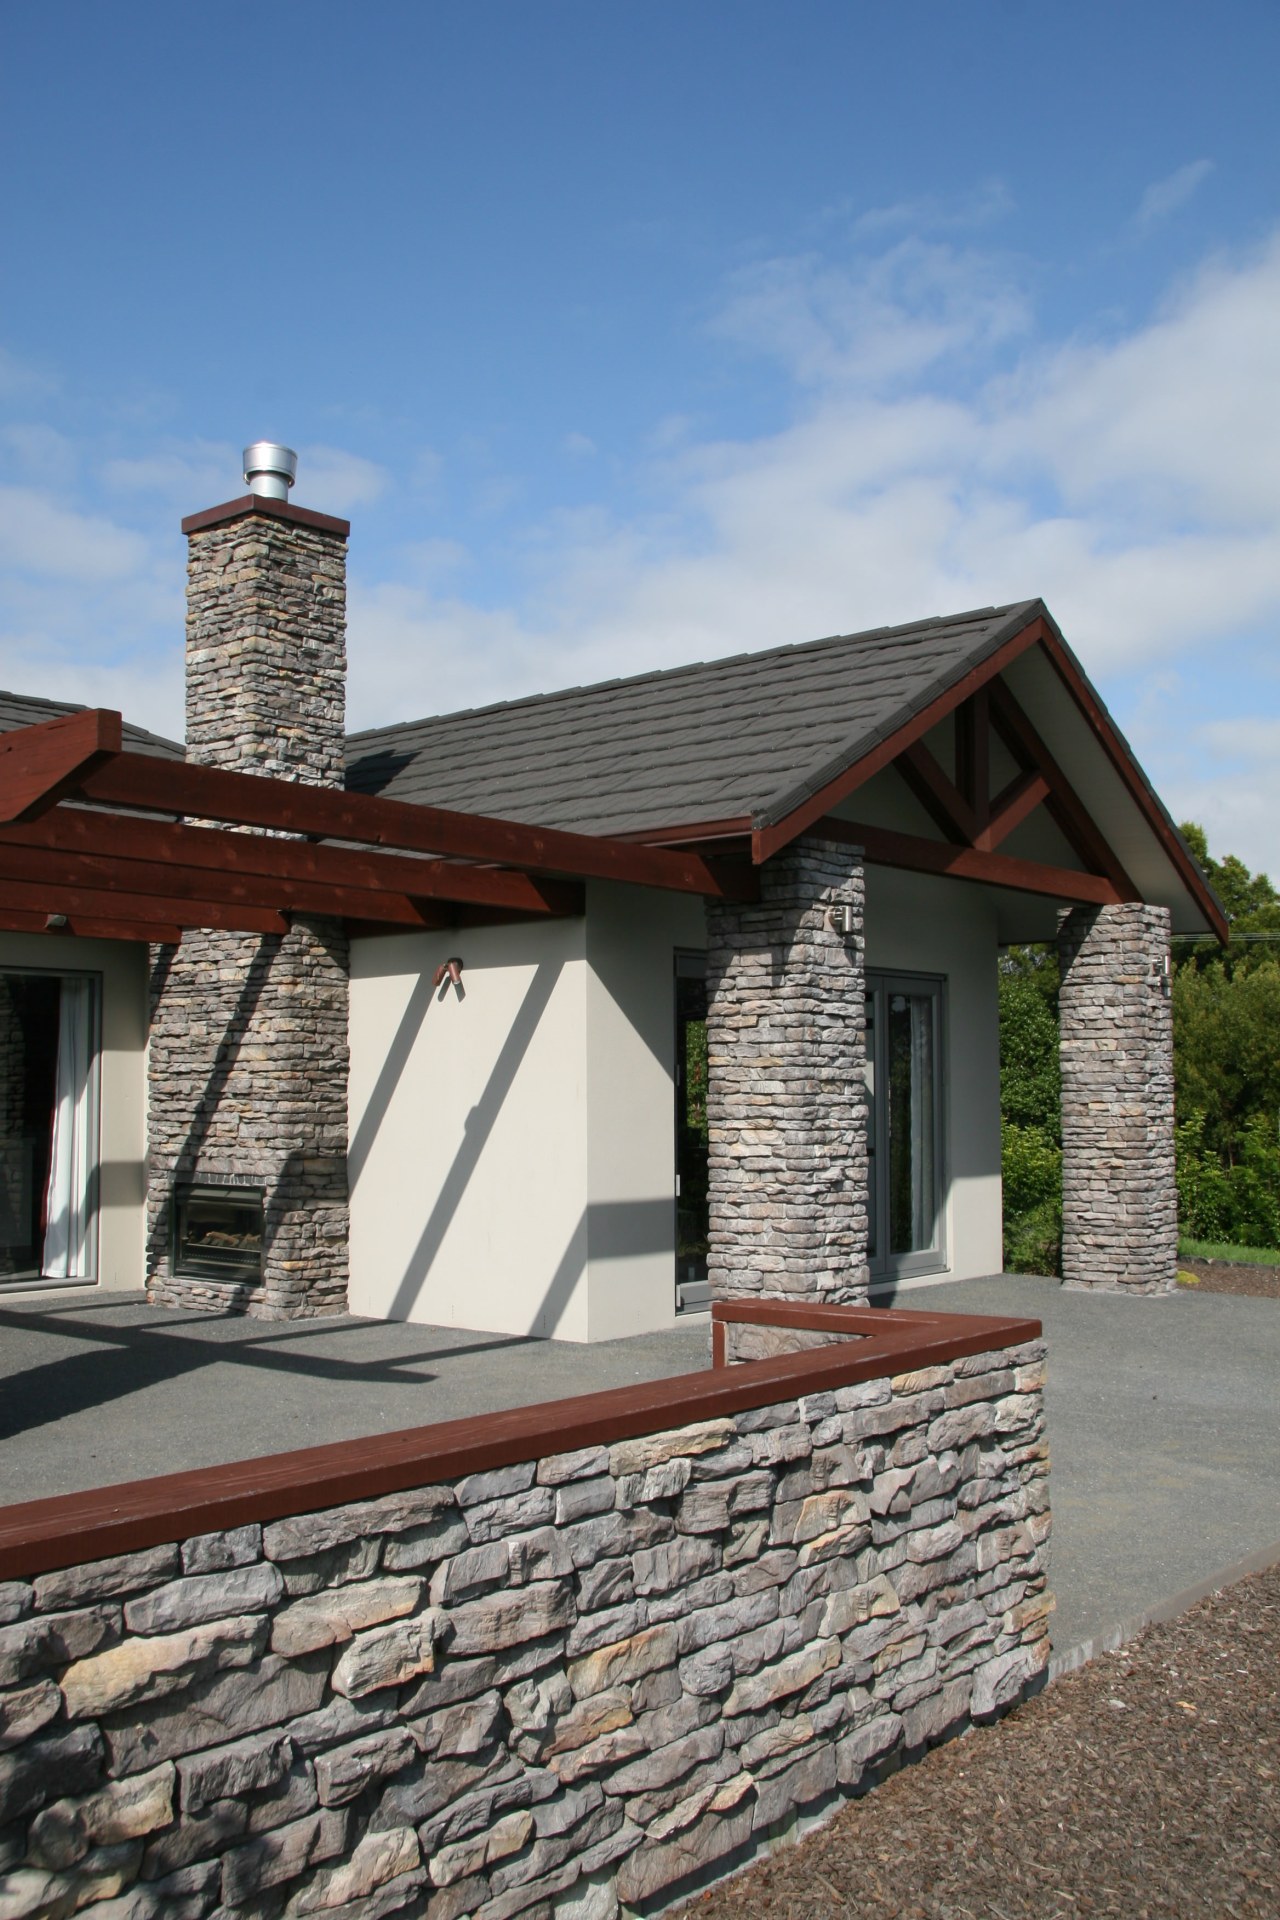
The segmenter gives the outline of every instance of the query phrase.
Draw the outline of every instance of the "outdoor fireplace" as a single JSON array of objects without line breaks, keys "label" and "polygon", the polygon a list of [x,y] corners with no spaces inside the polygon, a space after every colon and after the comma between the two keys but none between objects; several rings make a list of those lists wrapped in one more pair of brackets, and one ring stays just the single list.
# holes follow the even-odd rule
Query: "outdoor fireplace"
[{"label": "outdoor fireplace", "polygon": [[264,1194],[262,1187],[235,1183],[219,1184],[207,1182],[176,1183],[173,1193],[173,1268],[176,1275],[210,1279],[259,1281],[262,1273]]}]

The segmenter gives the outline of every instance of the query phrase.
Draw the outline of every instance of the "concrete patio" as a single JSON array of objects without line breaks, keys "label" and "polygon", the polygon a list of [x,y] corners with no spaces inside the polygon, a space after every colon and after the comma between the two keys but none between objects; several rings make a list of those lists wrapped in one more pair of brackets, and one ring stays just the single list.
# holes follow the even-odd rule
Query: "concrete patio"
[{"label": "concrete patio", "polygon": [[[670,1376],[706,1365],[707,1322],[696,1319],[668,1333],[590,1346],[346,1318],[279,1323],[149,1308],[141,1296],[64,1293],[0,1305],[0,1503],[17,1502]],[[1030,1314],[1044,1320],[1050,1355],[1048,1404],[1054,1516],[1051,1580],[1058,1602],[1052,1642],[1060,1655],[1280,1540],[1280,1436],[1275,1383],[1280,1377],[1280,1314],[1274,1301],[1188,1293],[1155,1300],[1067,1291],[1047,1280],[1007,1276],[904,1293],[897,1303],[907,1309]]]}]

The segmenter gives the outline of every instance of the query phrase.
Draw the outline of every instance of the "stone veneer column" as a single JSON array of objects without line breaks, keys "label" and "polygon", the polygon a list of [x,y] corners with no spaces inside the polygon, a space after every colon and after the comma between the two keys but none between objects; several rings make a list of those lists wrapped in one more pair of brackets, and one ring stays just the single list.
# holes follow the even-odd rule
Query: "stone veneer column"
[{"label": "stone veneer column", "polygon": [[[203,931],[185,934],[180,946],[153,949],[149,1081],[148,1292],[153,1301],[278,1318],[338,1313],[346,1309],[348,1272],[347,1099],[348,1063],[348,951],[345,930],[337,921],[297,916],[285,937]],[[192,762],[323,785],[343,784],[345,720],[345,549],[349,523],[277,501],[250,496],[183,522],[189,541],[187,636],[187,751]],[[175,1178],[262,1184],[265,1190],[265,1243],[261,1284],[176,1277],[171,1268],[171,1197]]]},{"label": "stone veneer column", "polygon": [[[861,851],[841,843],[805,837],[763,866],[759,904],[708,903],[709,1278],[713,1297],[804,1297],[825,1305],[863,1300],[868,1290],[868,1106],[865,1080],[864,881]],[[853,929],[847,936],[829,923],[831,907],[851,908]]]},{"label": "stone veneer column", "polygon": [[1065,915],[1059,930],[1063,1167],[1063,1279],[1069,1284],[1142,1293],[1166,1292],[1176,1284],[1177,1204],[1174,1166],[1172,1020],[1167,970],[1171,918],[1166,908],[1127,903],[1094,909],[1078,908]]}]

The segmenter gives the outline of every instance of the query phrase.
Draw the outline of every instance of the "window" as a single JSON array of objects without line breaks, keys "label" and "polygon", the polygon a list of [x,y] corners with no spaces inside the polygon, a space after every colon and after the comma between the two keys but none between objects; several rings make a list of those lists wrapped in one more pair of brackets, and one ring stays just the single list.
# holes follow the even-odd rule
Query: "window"
[{"label": "window", "polygon": [[90,975],[0,971],[0,1285],[38,1281],[85,1281],[93,1278],[97,1167],[97,1080],[99,981]]},{"label": "window", "polygon": [[943,1231],[942,1039],[943,981],[914,975],[868,974],[866,988],[870,1171],[869,1184],[869,1260],[873,1280],[939,1270],[946,1264]]}]

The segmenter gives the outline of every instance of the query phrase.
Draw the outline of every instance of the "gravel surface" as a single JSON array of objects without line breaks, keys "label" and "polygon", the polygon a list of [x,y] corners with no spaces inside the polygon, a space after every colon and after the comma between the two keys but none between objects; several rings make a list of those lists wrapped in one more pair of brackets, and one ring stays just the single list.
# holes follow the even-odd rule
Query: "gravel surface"
[{"label": "gravel surface", "polygon": [[1280,1266],[1228,1261],[1179,1259],[1179,1271],[1194,1274],[1199,1281],[1201,1291],[1280,1299]]},{"label": "gravel surface", "polygon": [[1065,1916],[1122,1916],[1127,1920],[1275,1920],[1280,1911],[1280,1567],[1206,1600],[1178,1619],[1148,1629],[1137,1641],[1056,1682],[999,1723],[935,1750],[845,1809],[823,1830],[681,1908],[686,1920],[800,1920],[848,1914],[862,1920],[1058,1920]]}]

